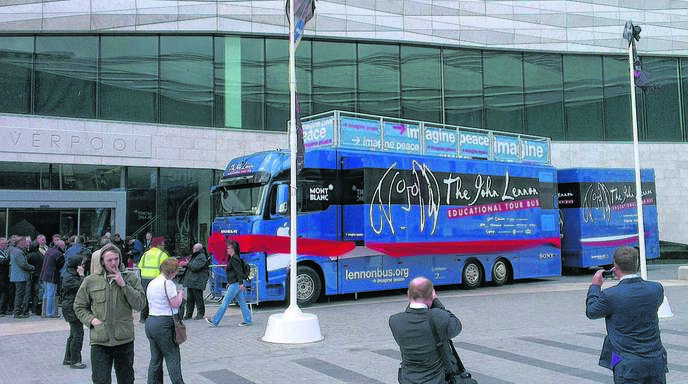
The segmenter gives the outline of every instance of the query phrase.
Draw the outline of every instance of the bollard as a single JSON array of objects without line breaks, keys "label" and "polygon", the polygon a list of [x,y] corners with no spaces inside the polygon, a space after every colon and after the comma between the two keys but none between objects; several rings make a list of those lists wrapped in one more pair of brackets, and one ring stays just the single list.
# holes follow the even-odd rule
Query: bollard
[{"label": "bollard", "polygon": [[688,280],[688,266],[680,266],[678,270],[678,279],[681,280]]}]

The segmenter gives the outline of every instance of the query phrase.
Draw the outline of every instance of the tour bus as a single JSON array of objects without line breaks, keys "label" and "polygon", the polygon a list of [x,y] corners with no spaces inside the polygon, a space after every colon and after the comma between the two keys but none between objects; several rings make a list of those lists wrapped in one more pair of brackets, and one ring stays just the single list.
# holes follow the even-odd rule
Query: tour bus
[{"label": "tour bus", "polygon": [[[297,250],[297,297],[300,305],[309,305],[322,296],[403,288],[416,276],[429,276],[436,285],[460,284],[469,289],[488,283],[502,285],[513,279],[559,276],[561,272],[560,233],[556,191],[557,171],[550,164],[550,142],[545,138],[334,111],[304,119],[305,164],[297,179]],[[252,302],[281,301],[288,297],[290,212],[289,197],[289,152],[275,150],[247,155],[231,160],[213,193],[218,210],[211,231],[236,239],[252,270],[252,281],[247,300]],[[223,275],[221,268],[216,268],[216,274]]]},{"label": "tour bus", "polygon": [[[561,246],[563,267],[574,271],[597,266],[611,267],[613,263],[613,253],[616,248],[624,245],[639,247],[636,195],[635,173],[633,169],[615,169],[576,168],[558,170],[558,200],[562,239]],[[641,182],[646,259],[659,258],[659,233],[658,229],[654,170],[644,168],[641,172]]]}]

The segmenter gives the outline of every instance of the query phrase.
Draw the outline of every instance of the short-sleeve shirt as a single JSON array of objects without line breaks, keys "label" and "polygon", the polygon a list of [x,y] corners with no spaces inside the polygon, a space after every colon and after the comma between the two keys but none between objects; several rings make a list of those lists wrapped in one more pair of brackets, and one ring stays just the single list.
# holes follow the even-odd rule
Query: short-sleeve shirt
[{"label": "short-sleeve shirt", "polygon": [[149,307],[149,315],[154,316],[170,316],[177,313],[178,309],[171,308],[164,290],[166,286],[167,292],[167,296],[171,299],[177,295],[177,289],[174,282],[165,278],[161,273],[160,275],[151,281],[148,286],[146,294]]}]

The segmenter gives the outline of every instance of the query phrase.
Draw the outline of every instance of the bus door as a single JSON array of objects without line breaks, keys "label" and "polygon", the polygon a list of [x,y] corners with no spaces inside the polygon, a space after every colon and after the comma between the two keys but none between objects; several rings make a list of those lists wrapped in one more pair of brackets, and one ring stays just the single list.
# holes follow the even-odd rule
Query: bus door
[{"label": "bus door", "polygon": [[341,213],[341,241],[354,241],[358,245],[363,245],[366,219],[365,212],[364,179],[363,160],[359,157],[341,157],[340,162],[340,169],[338,181],[339,184]]}]

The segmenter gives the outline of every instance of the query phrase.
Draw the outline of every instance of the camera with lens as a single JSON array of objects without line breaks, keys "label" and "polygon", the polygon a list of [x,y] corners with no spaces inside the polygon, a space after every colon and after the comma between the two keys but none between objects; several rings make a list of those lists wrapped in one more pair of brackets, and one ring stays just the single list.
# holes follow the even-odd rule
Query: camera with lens
[{"label": "camera with lens", "polygon": [[604,272],[603,270],[602,277],[605,279],[613,279],[614,277],[614,272],[611,270],[605,270]]}]

